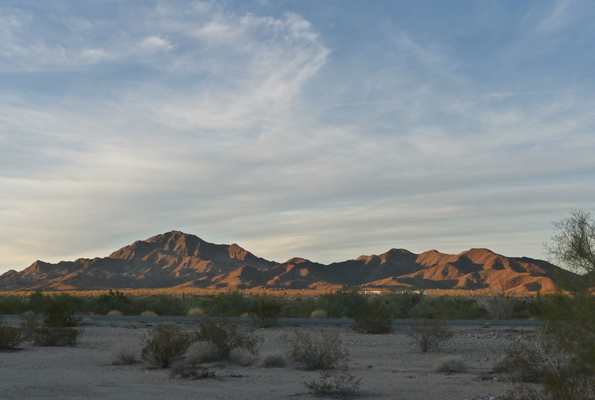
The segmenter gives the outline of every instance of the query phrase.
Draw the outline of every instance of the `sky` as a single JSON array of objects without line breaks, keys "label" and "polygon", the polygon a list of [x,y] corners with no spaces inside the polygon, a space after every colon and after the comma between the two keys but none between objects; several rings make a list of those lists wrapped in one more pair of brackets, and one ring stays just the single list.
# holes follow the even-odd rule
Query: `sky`
[{"label": "sky", "polygon": [[194,234],[211,243],[236,243],[260,257],[281,262],[296,256],[327,263],[403,248],[418,253],[433,249],[452,254],[483,246],[503,255],[545,258],[543,246],[553,234],[552,223],[567,217],[572,209],[595,210],[595,4],[592,0],[374,0],[102,1],[3,0],[0,4],[0,272],[23,269],[36,260],[55,262],[83,257],[103,257],[124,246],[174,229]]}]

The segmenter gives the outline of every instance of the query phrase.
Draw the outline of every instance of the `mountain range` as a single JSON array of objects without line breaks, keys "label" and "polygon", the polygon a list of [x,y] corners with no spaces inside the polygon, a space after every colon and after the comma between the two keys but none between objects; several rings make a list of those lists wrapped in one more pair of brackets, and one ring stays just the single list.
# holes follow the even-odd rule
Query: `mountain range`
[{"label": "mountain range", "polygon": [[361,256],[356,259],[326,265],[295,257],[281,264],[258,257],[236,244],[226,245],[209,243],[194,235],[173,231],[122,247],[107,257],[59,262],[55,264],[37,261],[22,271],[10,270],[0,276],[0,291],[33,290],[39,288],[46,290],[83,290],[159,288],[205,288],[228,289],[270,288],[283,289],[319,289],[336,285],[360,286],[364,288],[385,288],[397,290],[438,289],[468,290],[490,288],[497,290],[504,288],[525,291],[552,291],[560,274],[573,274],[545,261],[528,258],[512,258],[503,256],[486,249],[472,249],[456,255],[443,254],[433,250],[418,254],[402,249],[392,249],[380,255]]}]

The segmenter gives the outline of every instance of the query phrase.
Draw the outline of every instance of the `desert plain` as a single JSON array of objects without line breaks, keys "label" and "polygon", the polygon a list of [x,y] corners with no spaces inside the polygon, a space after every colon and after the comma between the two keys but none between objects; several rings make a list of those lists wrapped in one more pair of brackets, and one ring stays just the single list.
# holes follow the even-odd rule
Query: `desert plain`
[{"label": "desert plain", "polygon": [[[320,371],[307,371],[289,362],[285,368],[266,368],[262,366],[263,354],[274,352],[284,352],[287,347],[283,339],[284,334],[292,335],[295,330],[303,330],[314,335],[322,330],[338,332],[350,354],[348,372],[362,381],[356,398],[367,399],[427,400],[492,400],[501,398],[513,384],[493,372],[494,361],[501,355],[504,347],[514,338],[538,328],[534,321],[475,321],[471,322],[455,321],[449,327],[455,335],[438,349],[423,353],[413,345],[407,322],[394,324],[393,333],[378,335],[361,334],[352,330],[347,321],[327,320],[309,321],[304,319],[284,320],[279,327],[256,330],[261,339],[259,354],[252,365],[245,367],[226,362],[207,364],[216,374],[215,378],[191,380],[170,377],[169,369],[151,369],[140,357],[141,349],[150,329],[158,323],[172,323],[191,330],[193,322],[192,318],[93,317],[76,347],[35,347],[25,344],[22,349],[0,353],[0,400],[73,399],[112,399],[131,400],[184,399],[257,399],[262,400],[319,398],[306,388],[304,383],[320,379]],[[120,341],[127,342],[136,351],[138,362],[123,366],[111,365],[109,355],[113,346]],[[449,374],[431,372],[437,360],[449,355],[461,356],[469,368],[466,373]],[[13,326],[19,323],[18,317],[7,316],[5,320]]]}]

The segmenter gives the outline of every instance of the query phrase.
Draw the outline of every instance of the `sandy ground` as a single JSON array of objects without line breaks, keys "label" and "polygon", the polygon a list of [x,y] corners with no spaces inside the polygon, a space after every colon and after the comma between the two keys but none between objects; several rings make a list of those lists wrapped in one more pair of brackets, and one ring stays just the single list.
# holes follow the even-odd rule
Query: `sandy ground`
[{"label": "sandy ground", "polygon": [[[140,358],[140,351],[151,323],[120,323],[116,322],[87,327],[78,346],[70,348],[24,346],[21,350],[0,353],[0,400],[76,399],[111,399],[134,400],[169,399],[252,399],[315,398],[305,387],[304,382],[319,379],[319,372],[302,370],[291,364],[284,368],[265,368],[260,365],[262,357],[252,366],[243,367],[224,362],[214,366],[217,377],[213,379],[195,380],[170,379],[168,370],[152,370],[142,361],[126,366],[111,366],[108,358],[111,347],[118,341],[131,341]],[[503,346],[520,333],[535,328],[519,326],[450,326],[455,336],[438,350],[422,353],[413,346],[406,327],[397,327],[393,333],[384,335],[368,335],[356,333],[346,326],[288,326],[257,331],[263,338],[259,353],[286,350],[280,335],[302,329],[314,334],[322,329],[339,332],[351,355],[348,364],[352,375],[362,378],[360,398],[370,399],[439,400],[485,400],[502,397],[511,384],[500,379],[491,371],[493,362],[501,353]],[[434,361],[447,355],[459,355],[467,362],[470,371],[462,374],[431,373]],[[186,322],[175,322],[184,327],[191,328]]]}]

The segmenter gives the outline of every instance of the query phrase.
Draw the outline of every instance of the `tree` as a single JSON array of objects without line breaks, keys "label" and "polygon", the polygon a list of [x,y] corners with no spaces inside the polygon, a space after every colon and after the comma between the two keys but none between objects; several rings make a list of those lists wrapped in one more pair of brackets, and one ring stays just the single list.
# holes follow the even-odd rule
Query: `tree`
[{"label": "tree", "polygon": [[584,276],[575,282],[580,285],[573,285],[573,290],[587,290],[595,285],[595,222],[591,217],[590,213],[579,210],[572,210],[570,216],[559,222],[554,223],[555,232],[551,239],[551,242],[545,245],[545,249],[550,259],[564,268]]}]

